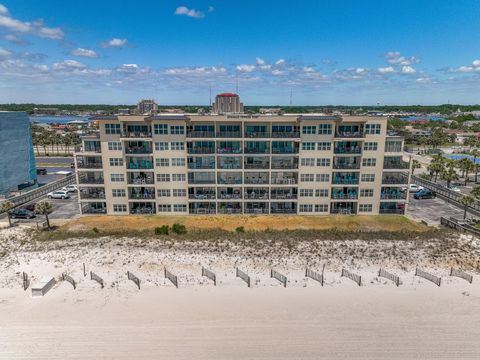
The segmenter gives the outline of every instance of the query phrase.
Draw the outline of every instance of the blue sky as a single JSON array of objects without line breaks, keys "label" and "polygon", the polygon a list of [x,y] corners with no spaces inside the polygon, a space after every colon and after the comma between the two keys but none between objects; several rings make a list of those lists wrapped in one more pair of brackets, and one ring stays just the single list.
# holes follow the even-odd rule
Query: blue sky
[{"label": "blue sky", "polygon": [[378,1],[318,0],[314,1],[202,0],[193,1],[171,0],[88,0],[76,1],[54,0],[0,0],[0,102],[75,103],[134,103],[142,97],[154,98],[161,104],[208,104],[210,86],[213,93],[238,90],[246,105],[287,105],[292,91],[294,105],[344,104],[349,105],[397,104],[480,103],[480,2],[467,0],[457,1]]}]

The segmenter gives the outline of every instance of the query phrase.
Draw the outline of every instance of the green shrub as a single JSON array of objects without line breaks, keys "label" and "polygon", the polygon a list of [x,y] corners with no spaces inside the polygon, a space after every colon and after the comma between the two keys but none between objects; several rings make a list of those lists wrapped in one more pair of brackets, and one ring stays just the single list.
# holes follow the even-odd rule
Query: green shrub
[{"label": "green shrub", "polygon": [[244,227],[242,226],[240,226],[236,228],[235,231],[239,233],[244,233],[245,231]]},{"label": "green shrub", "polygon": [[92,227],[92,231],[95,233],[99,233],[99,232],[98,228],[94,227],[93,229]]},{"label": "green shrub", "polygon": [[182,224],[175,223],[172,227],[172,231],[177,234],[183,234],[187,233],[186,227]]},{"label": "green shrub", "polygon": [[169,233],[169,227],[168,225],[164,225],[160,227],[155,227],[154,231],[155,233],[155,235],[168,235]]}]

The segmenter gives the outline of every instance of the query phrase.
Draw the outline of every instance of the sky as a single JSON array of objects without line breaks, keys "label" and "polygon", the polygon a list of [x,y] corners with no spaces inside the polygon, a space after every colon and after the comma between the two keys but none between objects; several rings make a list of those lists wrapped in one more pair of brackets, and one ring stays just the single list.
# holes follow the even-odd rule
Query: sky
[{"label": "sky", "polygon": [[0,103],[77,103],[132,104],[143,98],[154,98],[161,105],[207,105],[211,96],[221,92],[238,92],[245,105],[288,105],[291,99],[293,105],[375,105],[440,104],[445,103],[480,104],[480,0],[417,0],[413,1],[363,0],[261,0],[94,0],[71,1],[59,0],[0,0]]}]

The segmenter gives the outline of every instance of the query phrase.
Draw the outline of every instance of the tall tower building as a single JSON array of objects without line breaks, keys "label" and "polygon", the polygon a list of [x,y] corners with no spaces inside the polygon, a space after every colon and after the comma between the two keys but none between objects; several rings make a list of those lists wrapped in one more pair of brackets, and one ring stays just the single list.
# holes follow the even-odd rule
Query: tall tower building
[{"label": "tall tower building", "polygon": [[137,105],[137,110],[139,114],[153,114],[157,113],[158,109],[158,105],[156,104],[155,100],[151,99],[142,99]]},{"label": "tall tower building", "polygon": [[224,93],[216,95],[215,101],[212,105],[212,112],[217,114],[236,113],[243,113],[243,103],[240,102],[240,98],[238,94],[232,93]]}]

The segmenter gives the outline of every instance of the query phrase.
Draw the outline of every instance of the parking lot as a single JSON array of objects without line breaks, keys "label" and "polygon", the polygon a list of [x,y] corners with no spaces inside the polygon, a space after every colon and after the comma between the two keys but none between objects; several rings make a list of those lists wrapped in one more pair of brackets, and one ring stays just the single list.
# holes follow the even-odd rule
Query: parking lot
[{"label": "parking lot", "polygon": [[[429,223],[439,223],[441,217],[448,217],[463,218],[463,210],[453,205],[438,197],[433,199],[422,199],[420,200],[414,199],[413,194],[410,195],[406,213],[415,219],[423,220]],[[471,217],[470,213],[468,216]]]}]

